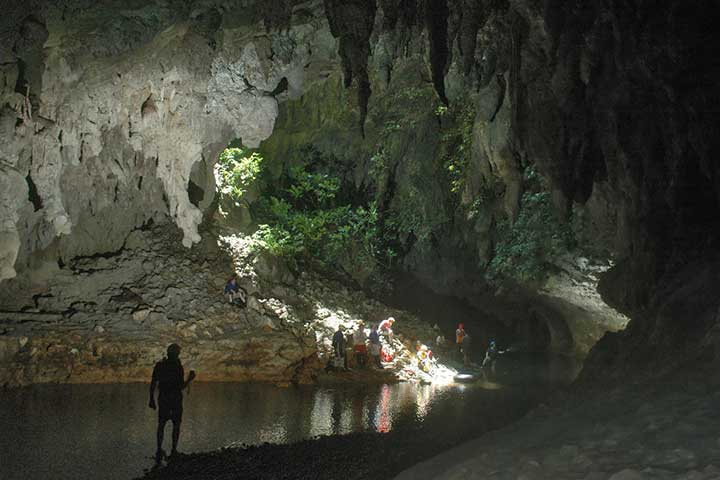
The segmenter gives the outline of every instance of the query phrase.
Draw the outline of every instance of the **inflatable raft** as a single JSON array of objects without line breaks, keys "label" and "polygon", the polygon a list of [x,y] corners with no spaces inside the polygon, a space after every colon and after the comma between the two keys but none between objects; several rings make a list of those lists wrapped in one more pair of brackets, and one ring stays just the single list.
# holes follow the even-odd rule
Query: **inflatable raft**
[{"label": "inflatable raft", "polygon": [[453,378],[455,382],[464,383],[470,383],[476,381],[480,379],[480,375],[479,374],[467,373],[459,373],[453,376]]}]

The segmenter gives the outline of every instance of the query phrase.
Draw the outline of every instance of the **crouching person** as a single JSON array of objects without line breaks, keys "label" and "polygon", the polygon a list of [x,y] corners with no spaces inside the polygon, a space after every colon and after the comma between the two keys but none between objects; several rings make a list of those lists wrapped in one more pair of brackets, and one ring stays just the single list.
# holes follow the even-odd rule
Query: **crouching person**
[{"label": "crouching person", "polygon": [[233,275],[228,281],[225,286],[224,291],[225,296],[228,298],[229,303],[237,305],[244,307],[246,306],[246,294],[244,290],[238,285],[237,280],[237,276]]}]

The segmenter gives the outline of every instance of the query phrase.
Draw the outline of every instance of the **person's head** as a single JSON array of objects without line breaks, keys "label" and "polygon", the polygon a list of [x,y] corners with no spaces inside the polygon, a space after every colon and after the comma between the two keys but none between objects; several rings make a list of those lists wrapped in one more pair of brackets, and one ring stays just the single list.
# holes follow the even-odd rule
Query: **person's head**
[{"label": "person's head", "polygon": [[396,321],[395,320],[394,317],[389,317],[388,320],[389,323],[392,324]]},{"label": "person's head", "polygon": [[177,344],[173,343],[167,347],[167,355],[169,359],[178,359],[181,351],[181,347]]},{"label": "person's head", "polygon": [[372,331],[376,331],[377,330],[377,326],[376,325],[372,325],[371,328]]},{"label": "person's head", "polygon": [[237,276],[238,275],[234,274],[228,279],[228,283],[235,284],[237,280]]}]

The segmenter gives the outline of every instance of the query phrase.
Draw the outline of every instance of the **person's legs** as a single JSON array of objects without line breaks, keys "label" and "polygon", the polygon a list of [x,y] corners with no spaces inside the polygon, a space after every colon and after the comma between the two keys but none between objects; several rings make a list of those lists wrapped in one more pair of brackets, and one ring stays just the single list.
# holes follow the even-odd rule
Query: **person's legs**
[{"label": "person's legs", "polygon": [[181,418],[173,419],[172,444],[172,449],[171,454],[173,455],[177,454],[177,447],[179,439],[181,422]]},{"label": "person's legs", "polygon": [[172,424],[173,422],[172,441],[172,446],[171,455],[177,454],[177,446],[178,444],[181,426],[183,409],[182,408],[182,399],[178,399],[173,407]]},{"label": "person's legs", "polygon": [[167,418],[160,417],[158,423],[156,435],[157,446],[156,453],[156,462],[161,462],[163,455],[162,445],[164,440],[164,434],[165,426],[167,422]]}]

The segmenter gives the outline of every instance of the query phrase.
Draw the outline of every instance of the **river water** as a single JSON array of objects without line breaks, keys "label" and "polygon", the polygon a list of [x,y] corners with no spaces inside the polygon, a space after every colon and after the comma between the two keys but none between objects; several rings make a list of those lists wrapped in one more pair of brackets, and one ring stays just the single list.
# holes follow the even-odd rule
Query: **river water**
[{"label": "river water", "polygon": [[[440,438],[468,439],[496,426],[498,418],[516,419],[548,395],[551,390],[570,381],[577,374],[577,364],[562,357],[516,355],[501,358],[494,382],[442,386],[417,384],[316,386],[282,388],[264,384],[194,383],[184,402],[185,411],[180,444],[180,451],[204,451],[232,445],[291,442],[323,435],[334,435],[360,431],[405,432],[431,431]],[[152,465],[156,413],[147,407],[147,384],[117,385],[38,385],[21,389],[0,391],[0,478],[4,480],[57,479],[92,479],[125,480],[139,476]],[[166,444],[171,439],[168,425]]]}]

